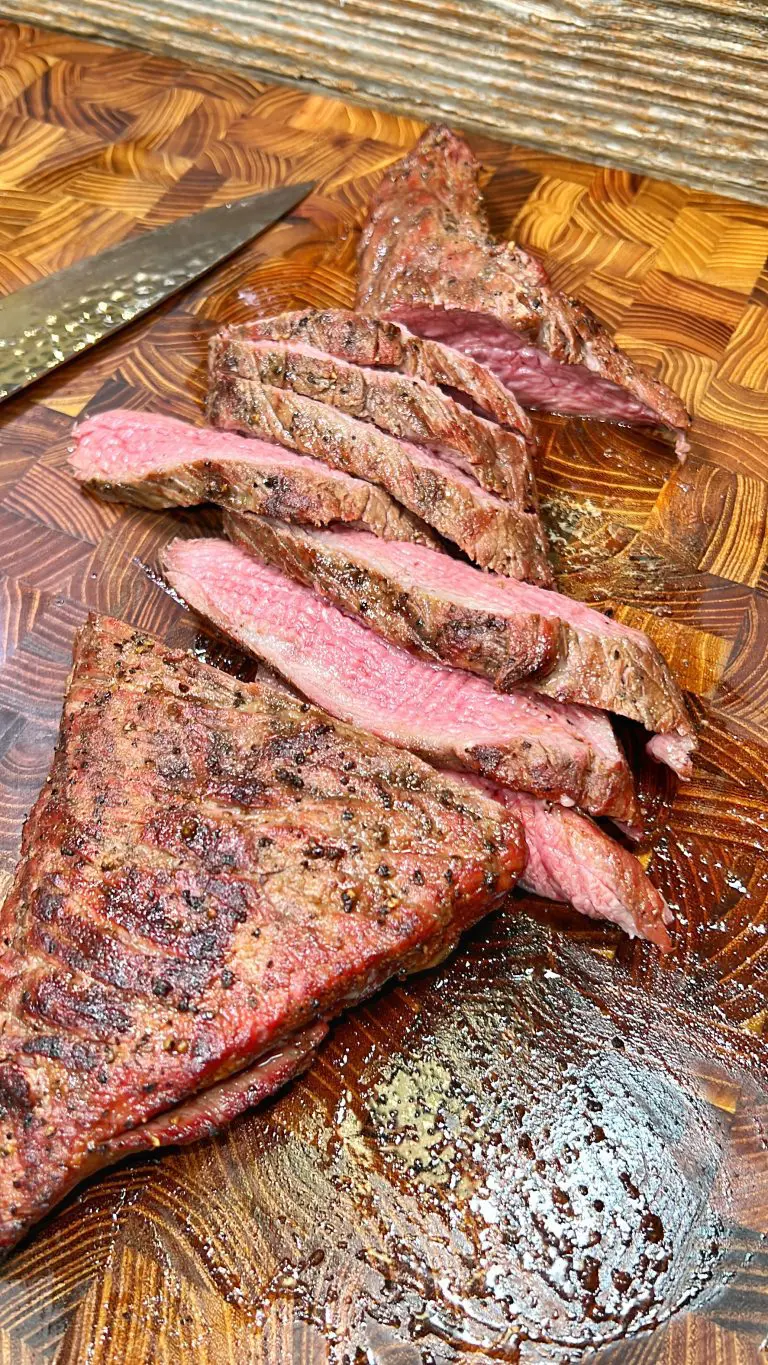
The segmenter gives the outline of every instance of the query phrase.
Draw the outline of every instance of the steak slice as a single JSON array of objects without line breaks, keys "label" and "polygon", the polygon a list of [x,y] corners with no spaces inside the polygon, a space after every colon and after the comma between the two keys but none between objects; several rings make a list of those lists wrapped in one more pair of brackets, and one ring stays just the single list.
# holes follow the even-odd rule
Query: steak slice
[{"label": "steak slice", "polygon": [[593,821],[576,811],[483,781],[481,787],[516,815],[525,830],[528,861],[519,886],[547,899],[567,903],[587,917],[614,923],[630,935],[645,938],[667,952],[672,946],[667,927],[672,925],[675,917],[637,859],[605,834]]},{"label": "steak slice", "polygon": [[444,457],[407,441],[400,440],[323,403],[274,386],[243,379],[218,371],[212,378],[209,400],[209,418],[216,427],[252,434],[276,442],[381,486],[440,534],[451,540],[478,564],[508,575],[550,585],[553,576],[547,557],[545,533],[537,513],[523,511],[482,488]]},{"label": "steak slice", "polygon": [[130,1150],[207,1133],[306,1065],[323,1032],[323,1021],[377,989],[391,974],[420,969],[448,952],[462,930],[505,896],[523,865],[524,849],[518,821],[485,796],[267,684],[245,684],[115,621],[92,619],[79,636],[52,774],[25,827],[20,864],[2,912],[4,1029],[0,1057],[4,1158],[0,1171],[0,1246],[8,1248],[85,1175]]},{"label": "steak slice", "polygon": [[464,140],[443,126],[428,129],[410,153],[387,172],[373,200],[361,241],[358,307],[370,313],[392,317],[423,336],[446,343],[490,367],[524,405],[565,413],[672,429],[681,455],[687,451],[686,431],[691,420],[678,396],[624,353],[588,308],[553,289],[544,268],[521,247],[491,240],[477,177],[481,168]]},{"label": "steak slice", "polygon": [[606,716],[585,708],[561,706],[526,693],[498,694],[485,680],[419,658],[386,642],[305,587],[224,540],[175,541],[165,553],[164,568],[169,581],[188,603],[248,651],[264,661],[306,696],[331,710],[337,717],[407,747],[440,766],[473,771],[505,784],[632,823],[637,815],[631,775]]},{"label": "steak slice", "polygon": [[499,381],[489,369],[466,354],[435,341],[415,335],[398,323],[351,310],[335,309],[288,312],[224,328],[218,335],[223,340],[242,341],[263,340],[299,341],[354,364],[369,367],[377,366],[407,374],[453,393],[461,403],[530,439],[533,434],[530,420],[509,389]]},{"label": "steak slice", "polygon": [[76,427],[70,466],[76,478],[88,489],[106,499],[123,501],[154,509],[211,502],[234,509],[255,512],[292,522],[317,526],[340,522],[361,526],[383,538],[406,538],[434,544],[435,538],[428,528],[382,489],[307,457],[264,442],[192,425],[154,413],[114,410],[90,417]]},{"label": "steak slice", "polygon": [[[523,707],[516,723],[515,709],[498,705],[518,700],[499,696],[472,677],[423,663],[383,643],[299,586],[280,582],[280,576],[221,540],[175,541],[166,553],[166,570],[173,585],[198,610],[238,643],[268,662],[310,698],[322,696],[328,709],[338,716],[349,717],[398,745],[413,747],[439,764],[515,780],[527,763],[526,777],[535,780],[576,771],[578,740],[598,739],[597,733],[578,729],[578,708],[573,708],[570,741],[565,727],[546,726],[542,713]],[[670,943],[664,926],[670,912],[633,855],[611,841],[589,819],[559,805],[520,798],[505,786],[504,798],[520,816],[532,849],[524,874],[525,884],[541,895],[565,899],[588,915],[605,918],[666,948]],[[550,856],[545,846],[550,833],[553,845]],[[468,781],[483,786],[483,779],[473,776]]]},{"label": "steak slice", "polygon": [[613,712],[638,722],[655,735],[648,743],[649,753],[684,777],[690,776],[696,739],[685,703],[665,661],[647,636],[561,594],[489,575],[431,548],[383,543],[361,531],[305,531],[259,517],[231,515],[225,520],[229,538],[317,590],[346,612],[363,617],[366,624],[393,643],[487,678],[502,692],[521,684],[552,699]]},{"label": "steak slice", "polygon": [[221,371],[293,391],[336,407],[349,415],[371,423],[397,437],[433,449],[472,476],[487,490],[507,498],[517,507],[535,511],[537,500],[527,441],[519,434],[482,418],[423,380],[393,371],[355,365],[301,342],[238,339],[228,332],[213,337],[210,344],[211,373]]}]

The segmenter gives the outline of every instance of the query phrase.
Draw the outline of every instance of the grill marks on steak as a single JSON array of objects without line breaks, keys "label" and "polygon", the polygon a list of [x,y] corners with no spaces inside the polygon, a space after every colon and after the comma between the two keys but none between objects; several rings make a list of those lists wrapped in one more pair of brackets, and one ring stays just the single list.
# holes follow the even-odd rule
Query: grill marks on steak
[{"label": "grill marks on steak", "polygon": [[214,376],[209,395],[209,418],[216,427],[252,434],[286,446],[382,486],[416,515],[466,552],[476,563],[508,575],[547,584],[552,581],[543,528],[537,514],[519,509],[486,490],[440,455],[393,437],[334,408],[292,392],[218,371]]},{"label": "grill marks on steak", "polygon": [[405,746],[438,765],[472,771],[523,789],[631,823],[637,815],[630,772],[606,717],[585,708],[560,706],[524,693],[502,696],[479,678],[420,659],[387,643],[311,591],[223,540],[176,541],[165,553],[165,571],[173,587],[196,609],[242,646],[266,662],[308,697],[344,720]]},{"label": "grill marks on steak", "polygon": [[361,531],[304,531],[258,517],[235,515],[226,518],[227,533],[232,540],[320,592],[342,610],[357,617],[390,642],[488,679],[503,692],[524,682],[531,690],[559,701],[610,711],[638,722],[654,734],[647,747],[653,757],[668,764],[682,777],[690,776],[695,737],[684,699],[661,655],[648,637],[558,593],[492,576],[427,547],[385,544]]},{"label": "grill marks on steak", "polygon": [[[166,568],[171,583],[206,617],[245,647],[271,664],[308,696],[322,699],[336,715],[349,716],[399,745],[416,748],[441,765],[484,772],[515,781],[515,739],[529,738],[527,778],[536,777],[549,757],[562,775],[575,754],[575,741],[595,732],[580,733],[575,722],[570,742],[556,726],[547,740],[541,714],[523,709],[521,730],[515,736],[513,699],[496,696],[474,678],[420,662],[387,646],[300,587],[280,581],[282,577],[221,540],[174,542],[167,553]],[[494,785],[493,792],[521,818],[529,849],[524,876],[525,884],[540,895],[566,900],[588,915],[609,920],[668,949],[669,911],[637,860],[579,813]],[[473,789],[492,790],[482,777],[465,777]],[[495,734],[495,746],[483,744],[483,727],[489,723]]]},{"label": "grill marks on steak", "polygon": [[469,356],[449,346],[412,334],[398,323],[349,310],[333,309],[289,312],[225,328],[218,334],[222,344],[262,340],[301,342],[355,365],[395,370],[454,393],[460,402],[530,440],[533,434],[530,420],[509,389],[499,382],[492,372]]},{"label": "grill marks on steak", "polygon": [[349,728],[273,686],[244,684],[117,622],[91,620],[76,643],[74,671],[51,776],[26,825],[20,864],[2,913],[2,982],[5,1024],[0,1053],[0,1096],[5,1149],[0,1174],[0,1247],[9,1247],[84,1175],[138,1145],[195,1138],[301,1069],[323,1032],[312,1026],[373,991],[394,972],[416,970],[450,949],[461,931],[507,894],[523,864],[524,852],[518,823],[495,804],[400,751]]},{"label": "grill marks on steak", "polygon": [[666,426],[676,434],[679,454],[688,450],[684,435],[691,422],[682,402],[668,387],[630,360],[586,307],[553,289],[544,268],[520,247],[491,240],[478,183],[479,165],[464,140],[444,127],[433,127],[424,134],[411,153],[387,171],[373,201],[361,242],[358,305],[366,311],[395,318],[419,334],[451,345],[486,365],[528,406],[625,422]]},{"label": "grill marks on steak", "polygon": [[399,438],[434,449],[471,475],[486,489],[508,499],[518,508],[536,510],[536,491],[526,440],[519,434],[488,421],[455,402],[434,385],[398,372],[355,365],[302,342],[247,340],[228,334],[213,337],[210,348],[211,373],[220,370],[298,393],[336,407],[351,416],[371,423]]},{"label": "grill marks on steak", "polygon": [[290,522],[319,526],[339,522],[361,526],[382,538],[403,538],[435,543],[430,530],[382,489],[312,459],[265,442],[196,426],[154,413],[113,410],[90,417],[77,426],[69,465],[78,481],[99,496],[155,509],[211,502],[233,509],[256,512]]}]

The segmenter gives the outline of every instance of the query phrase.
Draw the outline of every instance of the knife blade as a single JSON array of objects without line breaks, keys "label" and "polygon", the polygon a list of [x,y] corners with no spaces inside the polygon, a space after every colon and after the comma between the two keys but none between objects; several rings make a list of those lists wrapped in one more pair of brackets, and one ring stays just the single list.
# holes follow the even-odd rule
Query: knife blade
[{"label": "knife blade", "polygon": [[0,402],[106,337],[113,334],[205,274],[282,217],[309,193],[316,182],[304,182],[265,192],[202,211],[108,249],[18,291],[0,301]]}]

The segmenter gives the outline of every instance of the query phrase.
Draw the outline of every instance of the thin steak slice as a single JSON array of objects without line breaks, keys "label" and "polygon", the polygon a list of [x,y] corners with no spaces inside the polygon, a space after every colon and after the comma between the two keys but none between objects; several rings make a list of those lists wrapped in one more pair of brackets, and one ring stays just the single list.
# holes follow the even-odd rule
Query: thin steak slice
[{"label": "thin steak slice", "polygon": [[585,708],[561,706],[524,693],[498,694],[486,681],[439,664],[425,662],[387,642],[275,568],[263,564],[227,541],[211,540],[175,541],[165,554],[164,568],[169,581],[188,603],[247,650],[260,658],[309,698],[329,708],[338,717],[407,747],[440,766],[470,770],[523,790],[632,823],[637,816],[631,775],[606,716]]},{"label": "thin steak slice", "polygon": [[[267,661],[309,698],[322,696],[328,709],[338,716],[355,716],[358,723],[404,747],[415,748],[441,765],[517,779],[527,756],[516,736],[529,738],[527,777],[566,771],[575,756],[578,739],[589,739],[589,731],[579,732],[576,714],[570,742],[551,722],[548,735],[541,712],[523,709],[515,721],[515,710],[498,704],[516,699],[503,698],[469,676],[423,663],[386,645],[300,587],[280,582],[280,576],[220,540],[175,541],[167,551],[166,568],[170,581],[199,611],[238,643]],[[560,805],[520,801],[519,808],[532,851],[523,875],[528,886],[540,894],[565,899],[587,914],[607,919],[666,948],[670,944],[663,924],[669,913],[637,860],[575,811],[567,810],[568,822],[559,821]],[[556,838],[550,859],[543,844],[550,829]],[[504,788],[504,799],[514,803],[515,794]]]},{"label": "thin steak slice", "polygon": [[229,332],[213,337],[210,346],[210,372],[227,372],[317,399],[407,441],[415,442],[436,451],[478,480],[484,488],[510,500],[517,507],[534,510],[538,504],[527,442],[521,435],[482,418],[423,380],[393,371],[355,365],[301,342],[238,339]]},{"label": "thin steak slice", "polygon": [[519,882],[520,886],[547,899],[567,903],[589,918],[614,922],[631,936],[645,938],[667,952],[672,946],[667,928],[675,921],[671,911],[637,859],[605,834],[594,822],[578,812],[482,780],[477,784],[516,815],[524,828],[527,848],[527,866]]},{"label": "thin steak slice", "polygon": [[345,530],[305,531],[259,517],[231,515],[224,524],[231,539],[325,595],[345,612],[357,615],[387,640],[428,657],[485,677],[503,692],[524,683],[532,690],[565,703],[575,703],[613,712],[638,722],[654,734],[647,747],[653,757],[668,764],[682,777],[690,776],[696,739],[683,697],[660,653],[647,636],[561,594],[483,573],[436,550],[420,546],[384,544],[366,533]]},{"label": "thin steak slice", "polygon": [[264,442],[192,425],[154,413],[114,410],[90,417],[76,427],[70,465],[76,478],[99,497],[155,508],[212,502],[234,509],[256,512],[291,522],[319,526],[341,521],[366,528],[377,536],[434,543],[435,538],[426,526],[381,489],[315,460]]},{"label": "thin steak slice", "polygon": [[219,337],[236,341],[263,340],[299,341],[356,365],[396,370],[442,388],[455,395],[460,402],[530,440],[533,434],[530,420],[509,389],[499,381],[489,369],[469,356],[446,345],[412,334],[398,323],[350,310],[336,309],[287,312],[223,329]]},{"label": "thin steak slice", "polygon": [[408,156],[388,170],[373,200],[361,243],[358,307],[373,314],[392,317],[423,336],[446,343],[488,366],[526,406],[635,424],[661,426],[673,430],[680,455],[688,449],[684,434],[691,422],[682,402],[668,387],[630,359],[586,307],[553,289],[544,268],[520,246],[496,243],[491,237],[478,183],[479,164],[464,140],[444,126],[428,129]]},{"label": "thin steak slice", "polygon": [[207,1134],[306,1066],[330,1016],[369,995],[393,974],[423,968],[449,951],[461,932],[506,895],[525,861],[519,822],[494,802],[403,752],[341,724],[275,687],[240,682],[117,622],[96,619],[85,627],[76,644],[74,669],[52,773],[25,827],[20,865],[2,912],[3,1031],[0,1058],[3,1158],[0,1168],[0,1247],[8,1248],[84,1176],[128,1151]]},{"label": "thin steak slice", "polygon": [[218,371],[213,377],[209,397],[209,418],[215,426],[272,440],[381,486],[440,534],[451,540],[478,564],[507,575],[546,584],[553,582],[547,555],[545,534],[537,513],[521,510],[482,488],[444,457],[407,441],[399,440],[330,406],[292,392]]}]

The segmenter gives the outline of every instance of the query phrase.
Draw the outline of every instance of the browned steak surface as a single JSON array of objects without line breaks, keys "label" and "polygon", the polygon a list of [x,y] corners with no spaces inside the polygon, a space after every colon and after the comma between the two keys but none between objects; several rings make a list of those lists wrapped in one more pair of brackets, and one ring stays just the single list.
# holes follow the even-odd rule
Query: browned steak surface
[{"label": "browned steak surface", "polygon": [[405,327],[393,321],[346,309],[291,311],[223,329],[219,337],[235,341],[248,340],[299,341],[357,365],[393,369],[455,393],[463,403],[530,439],[532,435],[531,422],[509,389],[499,381],[489,369],[464,353],[442,343],[410,333]]},{"label": "browned steak surface", "polygon": [[84,1175],[137,1146],[195,1138],[269,1092],[305,1064],[324,1031],[313,1026],[375,989],[394,972],[416,970],[450,948],[463,928],[507,894],[523,864],[524,850],[516,818],[401,751],[330,719],[328,715],[262,683],[246,685],[115,621],[92,619],[80,634],[52,773],[25,827],[21,859],[2,913],[2,979],[4,1022],[0,1061],[3,1151],[0,1169],[0,1247],[9,1247]]},{"label": "browned steak surface", "polygon": [[562,703],[576,703],[606,710],[638,722],[653,734],[651,753],[683,776],[689,776],[696,739],[684,699],[665,661],[648,636],[561,594],[487,574],[428,547],[386,544],[363,532],[339,529],[308,531],[258,517],[232,515],[225,522],[230,538],[323,594],[346,613],[357,616],[380,635],[421,655],[484,676],[503,692],[520,684]]},{"label": "browned steak surface", "polygon": [[537,513],[521,510],[483,488],[443,456],[411,442],[399,439],[326,404],[285,389],[216,370],[210,379],[209,420],[217,427],[252,434],[327,462],[332,466],[380,485],[440,534],[453,541],[476,563],[510,576],[547,584],[552,581],[544,531]]},{"label": "browned steak surface", "polygon": [[228,333],[212,338],[210,350],[212,371],[228,371],[241,377],[288,389],[333,406],[361,420],[368,421],[399,438],[438,450],[479,481],[483,487],[506,498],[520,509],[535,510],[537,503],[534,478],[526,438],[486,419],[459,404],[434,385],[396,371],[359,366],[300,342],[237,339]]},{"label": "browned steak surface", "polygon": [[611,808],[630,819],[631,778],[605,717],[576,707],[562,708],[525,695],[499,696],[481,679],[419,659],[385,642],[307,588],[223,540],[174,541],[165,552],[164,567],[171,584],[209,621],[277,671],[310,700],[324,704],[332,713],[419,754],[442,767],[470,773],[471,790],[490,790],[484,778],[493,775],[492,794],[521,818],[527,849],[524,884],[541,895],[569,901],[584,914],[611,921],[668,949],[670,912],[637,859],[571,806],[573,801]]},{"label": "browned steak surface", "polygon": [[379,487],[277,445],[192,425],[160,414],[117,409],[95,415],[76,426],[70,462],[74,475],[86,488],[101,497],[156,508],[211,502],[233,509],[251,511],[293,523],[318,526],[339,522],[360,526],[385,539],[402,538],[434,543],[435,538],[426,526]]},{"label": "browned steak surface", "polygon": [[222,539],[173,541],[163,554],[164,571],[175,590],[192,606],[307,697],[343,720],[386,739],[393,738],[438,767],[466,769],[549,799],[562,800],[634,825],[638,816],[631,773],[606,716],[591,709],[544,700],[524,691],[500,695],[484,679],[422,659],[385,641],[272,563],[266,563]]},{"label": "browned steak surface", "polygon": [[478,182],[479,165],[465,141],[445,127],[432,127],[405,158],[387,171],[373,200],[361,243],[358,306],[372,314],[392,316],[420,334],[448,343],[488,365],[525,405],[616,420],[667,426],[678,434],[681,453],[686,447],[681,435],[691,422],[682,402],[668,387],[626,356],[587,307],[553,289],[544,268],[521,247],[491,240]]}]

